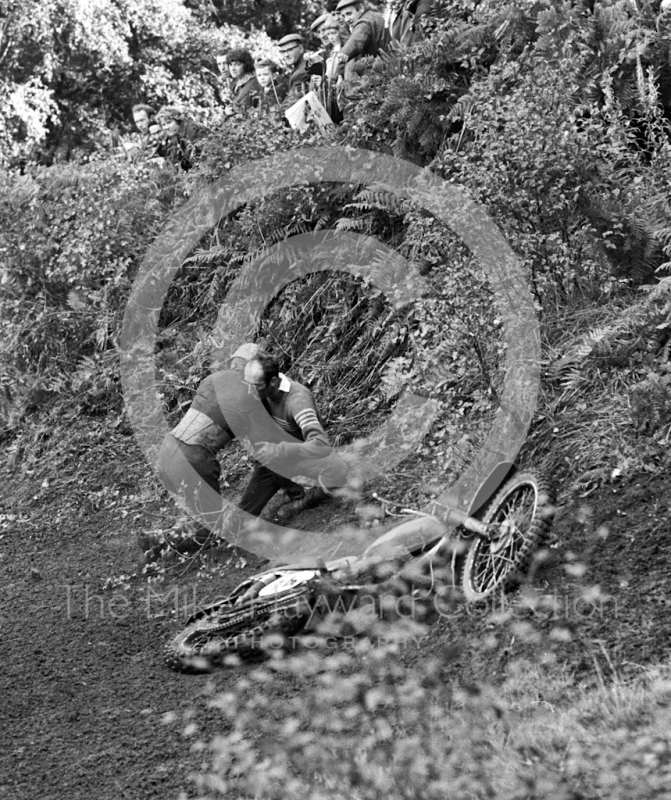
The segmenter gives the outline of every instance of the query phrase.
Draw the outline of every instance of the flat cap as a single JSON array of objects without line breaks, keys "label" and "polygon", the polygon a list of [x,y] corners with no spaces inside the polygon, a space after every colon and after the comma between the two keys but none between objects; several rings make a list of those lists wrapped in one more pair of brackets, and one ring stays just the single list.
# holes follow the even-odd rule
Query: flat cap
[{"label": "flat cap", "polygon": [[328,30],[335,29],[340,30],[341,24],[337,17],[333,14],[327,14],[323,23],[324,28]]},{"label": "flat cap", "polygon": [[289,34],[281,38],[278,43],[278,47],[281,49],[288,49],[289,46],[293,46],[297,44],[304,44],[302,36],[298,34],[294,33],[293,34]]},{"label": "flat cap", "polygon": [[328,13],[323,13],[315,19],[312,23],[309,28],[310,32],[314,32],[319,29],[324,22],[325,22],[329,15]]},{"label": "flat cap", "polygon": [[340,0],[336,7],[335,11],[338,12],[351,5],[357,4],[363,1],[361,0]]}]

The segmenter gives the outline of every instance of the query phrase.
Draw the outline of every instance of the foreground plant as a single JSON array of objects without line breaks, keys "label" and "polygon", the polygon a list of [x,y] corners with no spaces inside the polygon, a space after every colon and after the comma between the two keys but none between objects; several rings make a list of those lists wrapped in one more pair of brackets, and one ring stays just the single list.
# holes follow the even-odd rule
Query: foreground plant
[{"label": "foreground plant", "polygon": [[[671,775],[671,684],[667,671],[657,670],[629,685],[616,678],[609,686],[600,674],[600,685],[589,692],[573,685],[573,676],[560,668],[527,661],[514,661],[501,688],[453,683],[445,679],[445,668],[458,654],[454,648],[406,669],[400,662],[403,649],[423,631],[417,624],[389,627],[378,621],[368,631],[368,637],[336,653],[327,647],[328,637],[316,638],[302,651],[251,672],[211,702],[223,712],[227,731],[208,744],[212,765],[198,780],[203,800],[220,797],[273,798],[420,798],[555,798],[584,797],[623,800],[666,796]],[[287,686],[300,687],[287,698]]]}]

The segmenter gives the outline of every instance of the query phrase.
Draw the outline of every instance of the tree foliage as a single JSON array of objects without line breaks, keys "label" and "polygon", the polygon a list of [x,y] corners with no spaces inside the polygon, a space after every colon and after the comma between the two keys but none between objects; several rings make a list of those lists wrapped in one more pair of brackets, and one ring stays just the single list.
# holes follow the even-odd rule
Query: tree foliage
[{"label": "tree foliage", "polygon": [[264,56],[273,51],[269,38],[257,31],[249,34],[228,25],[217,27],[204,23],[179,0],[28,0],[22,3],[4,0],[0,28],[0,96],[0,163],[13,163],[21,159],[61,160],[114,146],[119,132],[130,129],[132,105],[138,102],[181,105],[200,121],[207,122],[221,102],[216,57],[232,47],[245,46]]},{"label": "tree foliage", "polygon": [[[315,0],[235,0],[187,0],[186,5],[191,8],[204,19],[210,21],[219,26],[234,25],[246,30],[253,28],[265,30],[271,38],[278,39],[287,34],[307,27],[323,10],[323,5]],[[336,7],[334,2],[327,3],[330,9]]]}]

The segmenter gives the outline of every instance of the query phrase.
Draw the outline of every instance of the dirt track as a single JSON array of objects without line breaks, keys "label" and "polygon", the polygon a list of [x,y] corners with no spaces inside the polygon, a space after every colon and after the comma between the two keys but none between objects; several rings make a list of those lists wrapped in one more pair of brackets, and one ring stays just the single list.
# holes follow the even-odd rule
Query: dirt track
[{"label": "dirt track", "polygon": [[[220,713],[206,706],[211,694],[232,684],[234,672],[219,672],[209,676],[183,676],[167,670],[162,663],[162,645],[195,602],[213,599],[255,570],[253,562],[240,568],[229,562],[221,580],[201,580],[193,573],[173,576],[172,587],[151,587],[144,579],[102,590],[108,577],[130,575],[135,571],[135,533],[167,512],[151,494],[151,483],[141,459],[131,463],[129,441],[115,439],[115,473],[96,447],[75,464],[35,465],[35,473],[1,468],[0,545],[1,607],[0,620],[5,656],[1,681],[3,728],[0,756],[0,796],[16,800],[97,798],[101,800],[194,797],[199,793],[188,777],[201,769],[207,754],[192,748],[194,739],[208,741],[225,726]],[[606,486],[582,502],[593,510],[587,517],[576,506],[565,509],[555,528],[557,540],[552,562],[538,573],[535,586],[545,593],[575,598],[581,587],[598,583],[612,598],[588,614],[566,605],[572,642],[553,641],[554,652],[585,671],[592,667],[591,654],[605,648],[616,667],[624,671],[668,656],[671,639],[671,583],[668,578],[671,555],[671,503],[666,476]],[[517,652],[514,640],[504,635],[496,652],[482,655],[476,635],[482,623],[464,615],[449,627],[452,640],[457,631],[467,640],[461,659],[452,666],[455,678],[464,667],[492,677]],[[425,648],[434,650],[446,633],[445,622],[435,626]],[[572,559],[588,566],[583,576],[568,575],[564,565]],[[184,736],[184,727],[196,711],[198,734]],[[421,648],[406,659],[408,663],[422,656]]]},{"label": "dirt track", "polygon": [[[18,800],[39,798],[170,798],[187,789],[189,797],[197,793],[188,780],[189,773],[198,769],[203,756],[190,752],[190,740],[183,738],[183,714],[195,706],[201,708],[199,734],[208,739],[220,728],[220,716],[205,709],[205,700],[213,688],[223,688],[231,678],[229,672],[212,676],[182,676],[163,667],[162,646],[195,601],[208,600],[250,572],[229,567],[230,578],[218,586],[199,586],[194,596],[194,576],[176,577],[170,594],[167,587],[150,587],[145,580],[133,580],[130,587],[102,588],[108,578],[135,572],[135,533],[161,511],[157,503],[138,498],[137,492],[121,486],[118,497],[104,489],[105,474],[90,474],[61,501],[59,487],[64,476],[46,468],[33,476],[32,496],[27,476],[15,475],[11,481],[4,470],[0,524],[2,607],[0,619],[5,655],[1,684],[3,719],[0,761],[0,796]],[[172,712],[177,716],[172,724],[163,724],[164,715]]]}]

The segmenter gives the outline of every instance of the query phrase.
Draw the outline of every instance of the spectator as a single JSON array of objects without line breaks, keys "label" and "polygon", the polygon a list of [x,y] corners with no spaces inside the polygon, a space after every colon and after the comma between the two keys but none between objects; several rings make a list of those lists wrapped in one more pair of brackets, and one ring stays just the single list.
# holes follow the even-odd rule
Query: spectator
[{"label": "spectator", "polygon": [[322,29],[326,41],[326,45],[329,55],[339,51],[347,40],[349,35],[349,28],[341,22],[339,18],[334,14],[329,14],[323,24]]},{"label": "spectator", "polygon": [[298,34],[293,33],[285,36],[279,40],[278,45],[285,66],[290,70],[289,83],[289,98],[293,103],[309,90],[310,76],[307,71],[303,38]]},{"label": "spectator", "polygon": [[231,115],[238,111],[248,110],[253,107],[253,98],[259,94],[261,87],[255,76],[253,57],[247,49],[238,48],[231,51],[226,55],[226,62],[231,82],[230,90],[231,98],[231,104],[227,106],[225,110],[226,114]]},{"label": "spectator", "polygon": [[346,36],[338,19],[333,15],[327,15],[320,30],[326,43],[325,55],[326,55],[322,70],[323,78],[320,88],[320,99],[334,123],[339,124],[343,117],[341,107],[341,94],[343,82],[343,64],[336,56],[341,49]]},{"label": "spectator", "polygon": [[378,56],[389,44],[389,32],[385,25],[384,15],[379,12],[366,8],[363,0],[340,0],[335,11],[340,14],[343,20],[350,27],[350,35],[337,55],[338,59],[345,64],[345,88],[360,74],[354,63],[364,56]]},{"label": "spectator", "polygon": [[159,142],[160,127],[156,121],[156,112],[151,106],[143,104],[135,104],[132,109],[132,113],[137,132],[125,146],[129,158],[135,161],[142,157],[151,157],[155,152]]},{"label": "spectator", "polygon": [[288,89],[286,81],[279,76],[278,71],[278,65],[273,61],[269,59],[256,61],[255,68],[256,79],[259,84],[260,89],[255,98],[255,105],[261,110],[267,110],[273,107],[279,106],[286,96]]},{"label": "spectator", "polygon": [[333,41],[336,41],[331,30],[335,27],[339,33],[344,35],[344,39],[339,35],[337,38],[337,48],[339,49],[343,41],[347,38],[347,34],[346,30],[342,29],[339,22],[335,16],[331,14],[323,14],[314,21],[310,30],[316,32],[321,40],[323,47],[317,52],[305,54],[306,70],[312,75],[325,76],[325,62],[332,54],[334,50],[334,46]]},{"label": "spectator", "polygon": [[322,14],[312,24],[310,30],[318,35],[324,47],[317,52],[305,54],[306,71],[312,76],[310,87],[316,94],[330,116],[332,121],[338,124],[342,119],[342,113],[335,94],[340,94],[344,64],[333,58],[333,54],[339,50],[347,36],[347,32],[341,26],[337,18],[331,14]]},{"label": "spectator", "polygon": [[141,136],[148,136],[151,124],[155,123],[156,112],[151,106],[143,104],[138,104],[133,106],[132,111],[133,118],[135,125]]},{"label": "spectator", "polygon": [[378,56],[387,46],[389,42],[389,34],[385,26],[384,16],[379,12],[366,8],[363,0],[339,0],[336,10],[350,29],[350,35],[340,51],[340,59],[344,61],[352,60],[365,56]]},{"label": "spectator", "polygon": [[157,119],[161,127],[162,136],[156,151],[156,155],[160,156],[185,170],[191,169],[197,156],[196,142],[203,136],[205,129],[185,117],[183,113],[175,107],[165,106],[158,111]]},{"label": "spectator", "polygon": [[336,56],[342,49],[342,47],[347,38],[347,33],[343,29],[338,19],[333,15],[329,15],[326,20],[323,27],[327,44],[324,75],[334,81],[343,71],[342,63]]},{"label": "spectator", "polygon": [[418,23],[419,19],[429,13],[433,0],[391,0],[387,10],[387,27],[389,31],[391,40],[403,46],[407,46],[422,36],[422,32]]},{"label": "spectator", "polygon": [[327,13],[323,13],[314,20],[310,27],[310,33],[317,37],[321,42],[323,48],[328,49],[328,41],[326,37],[324,24],[330,15]]}]

